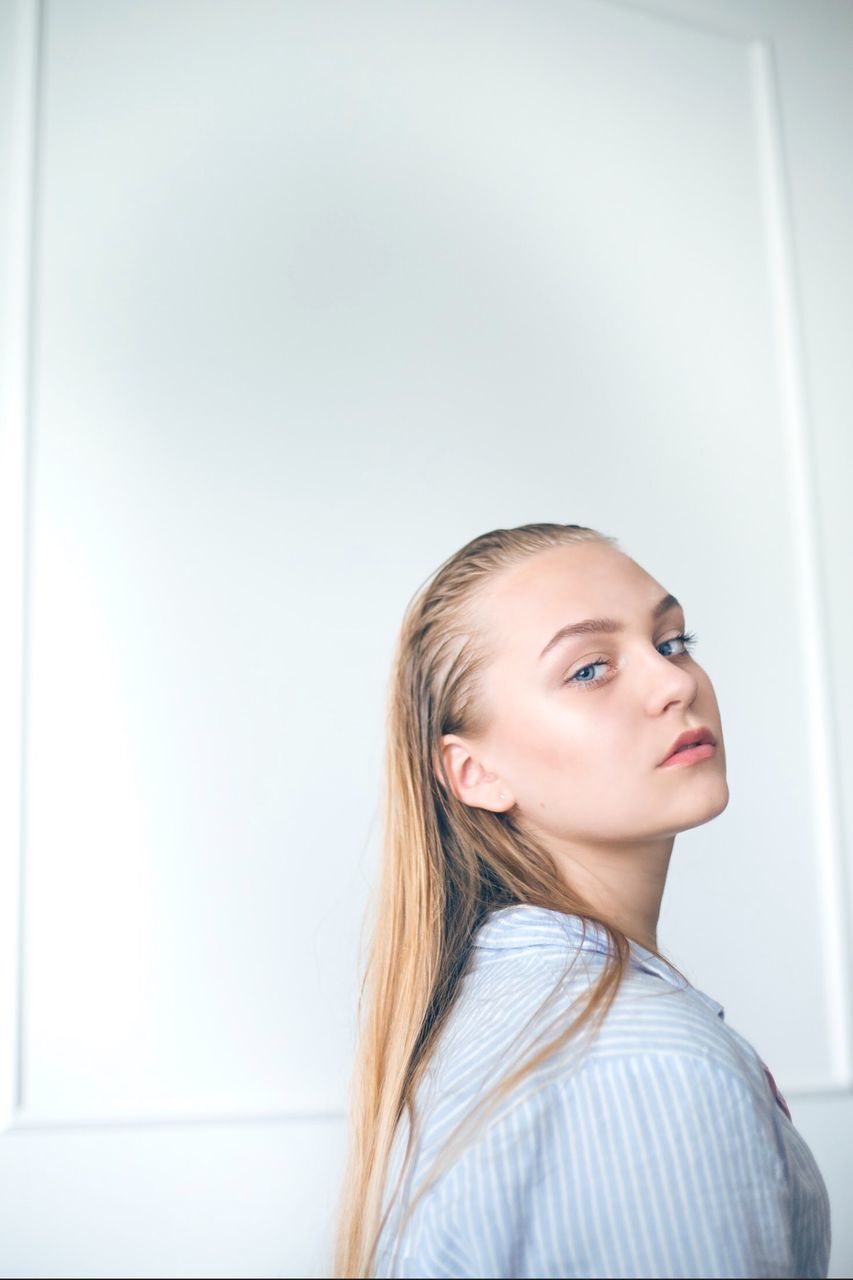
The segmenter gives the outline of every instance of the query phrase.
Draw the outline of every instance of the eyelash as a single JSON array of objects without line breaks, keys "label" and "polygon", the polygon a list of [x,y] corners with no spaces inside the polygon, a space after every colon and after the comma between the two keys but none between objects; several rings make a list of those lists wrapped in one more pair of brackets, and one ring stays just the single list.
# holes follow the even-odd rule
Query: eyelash
[{"label": "eyelash", "polygon": [[[593,680],[578,681],[576,677],[583,672],[596,666],[608,663],[608,659],[603,657],[592,662],[587,663],[562,683],[569,685],[574,685],[580,688],[594,688],[603,683],[604,677],[599,677]],[[683,632],[662,642],[660,644],[671,644],[675,641],[683,642],[685,653],[672,655],[662,655],[678,657],[689,655],[691,649],[698,639],[694,632]]]}]

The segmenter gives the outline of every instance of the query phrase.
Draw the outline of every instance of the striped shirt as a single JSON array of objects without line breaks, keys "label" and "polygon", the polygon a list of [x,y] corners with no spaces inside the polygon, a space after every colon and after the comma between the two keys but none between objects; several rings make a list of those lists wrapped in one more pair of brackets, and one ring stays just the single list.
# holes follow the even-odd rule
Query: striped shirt
[{"label": "striped shirt", "polygon": [[480,927],[457,995],[417,1093],[414,1156],[399,1194],[393,1195],[410,1126],[405,1113],[395,1134],[383,1207],[392,1206],[379,1240],[375,1277],[826,1277],[831,1244],[828,1194],[813,1155],[796,1128],[768,1069],[748,1042],[724,1022],[724,1008],[639,944],[631,941],[631,965],[597,1035],[578,1035],[520,1081],[441,1169],[398,1232],[402,1212],[455,1127],[494,1083],[580,1012],[576,1001],[586,994],[604,964],[608,936],[595,924],[583,935],[581,918],[525,904],[495,910]]}]

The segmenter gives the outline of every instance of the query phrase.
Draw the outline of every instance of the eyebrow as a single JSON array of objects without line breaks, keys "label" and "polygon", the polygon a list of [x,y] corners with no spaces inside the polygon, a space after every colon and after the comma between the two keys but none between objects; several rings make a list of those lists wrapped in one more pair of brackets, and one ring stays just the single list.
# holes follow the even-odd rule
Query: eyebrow
[{"label": "eyebrow", "polygon": [[[624,630],[624,623],[610,618],[592,618],[562,627],[547,643],[539,656],[540,660],[561,642],[576,635],[612,633]],[[656,620],[671,609],[682,606],[674,595],[667,593],[652,609],[650,615],[652,620]]]}]

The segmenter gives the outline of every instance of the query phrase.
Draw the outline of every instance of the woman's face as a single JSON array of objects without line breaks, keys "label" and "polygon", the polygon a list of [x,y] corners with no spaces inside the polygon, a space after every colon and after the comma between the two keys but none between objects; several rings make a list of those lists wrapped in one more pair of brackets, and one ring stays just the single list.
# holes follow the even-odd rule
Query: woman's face
[{"label": "woman's face", "polygon": [[[517,821],[555,844],[633,842],[669,836],[711,820],[728,804],[724,743],[718,706],[710,678],[677,638],[690,624],[677,603],[655,613],[667,590],[624,553],[602,542],[587,542],[548,549],[497,575],[477,602],[477,619],[491,656],[480,674],[487,728],[475,738],[449,735],[444,742],[454,743],[446,757],[457,794],[468,803],[499,811],[513,809]],[[714,735],[717,747],[709,758],[690,764],[661,767],[679,733],[704,726]],[[564,628],[589,619],[613,619],[622,629],[557,636]]]}]

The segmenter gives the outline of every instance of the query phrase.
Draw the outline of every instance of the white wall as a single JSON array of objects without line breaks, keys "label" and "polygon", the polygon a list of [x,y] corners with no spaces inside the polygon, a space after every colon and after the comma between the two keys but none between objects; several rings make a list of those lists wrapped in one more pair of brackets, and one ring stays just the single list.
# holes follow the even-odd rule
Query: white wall
[{"label": "white wall", "polygon": [[394,634],[407,598],[447,553],[486,528],[550,519],[592,524],[610,534],[683,600],[722,708],[732,800],[720,819],[677,840],[660,941],[769,1063],[831,1187],[835,1234],[831,1275],[850,1273],[853,1242],[843,1218],[852,1144],[849,911],[852,750],[838,732],[853,695],[842,639],[849,633],[849,361],[853,193],[847,160],[853,10],[831,2],[700,0],[645,6],[588,0],[349,5],[298,0],[4,0],[0,19],[0,248],[6,264],[2,316],[3,615],[10,619],[0,673],[3,720],[3,1087],[9,1122],[0,1145],[3,1275],[322,1275],[342,1154],[342,1111],[351,1055],[361,915],[374,868],[383,695]]}]

